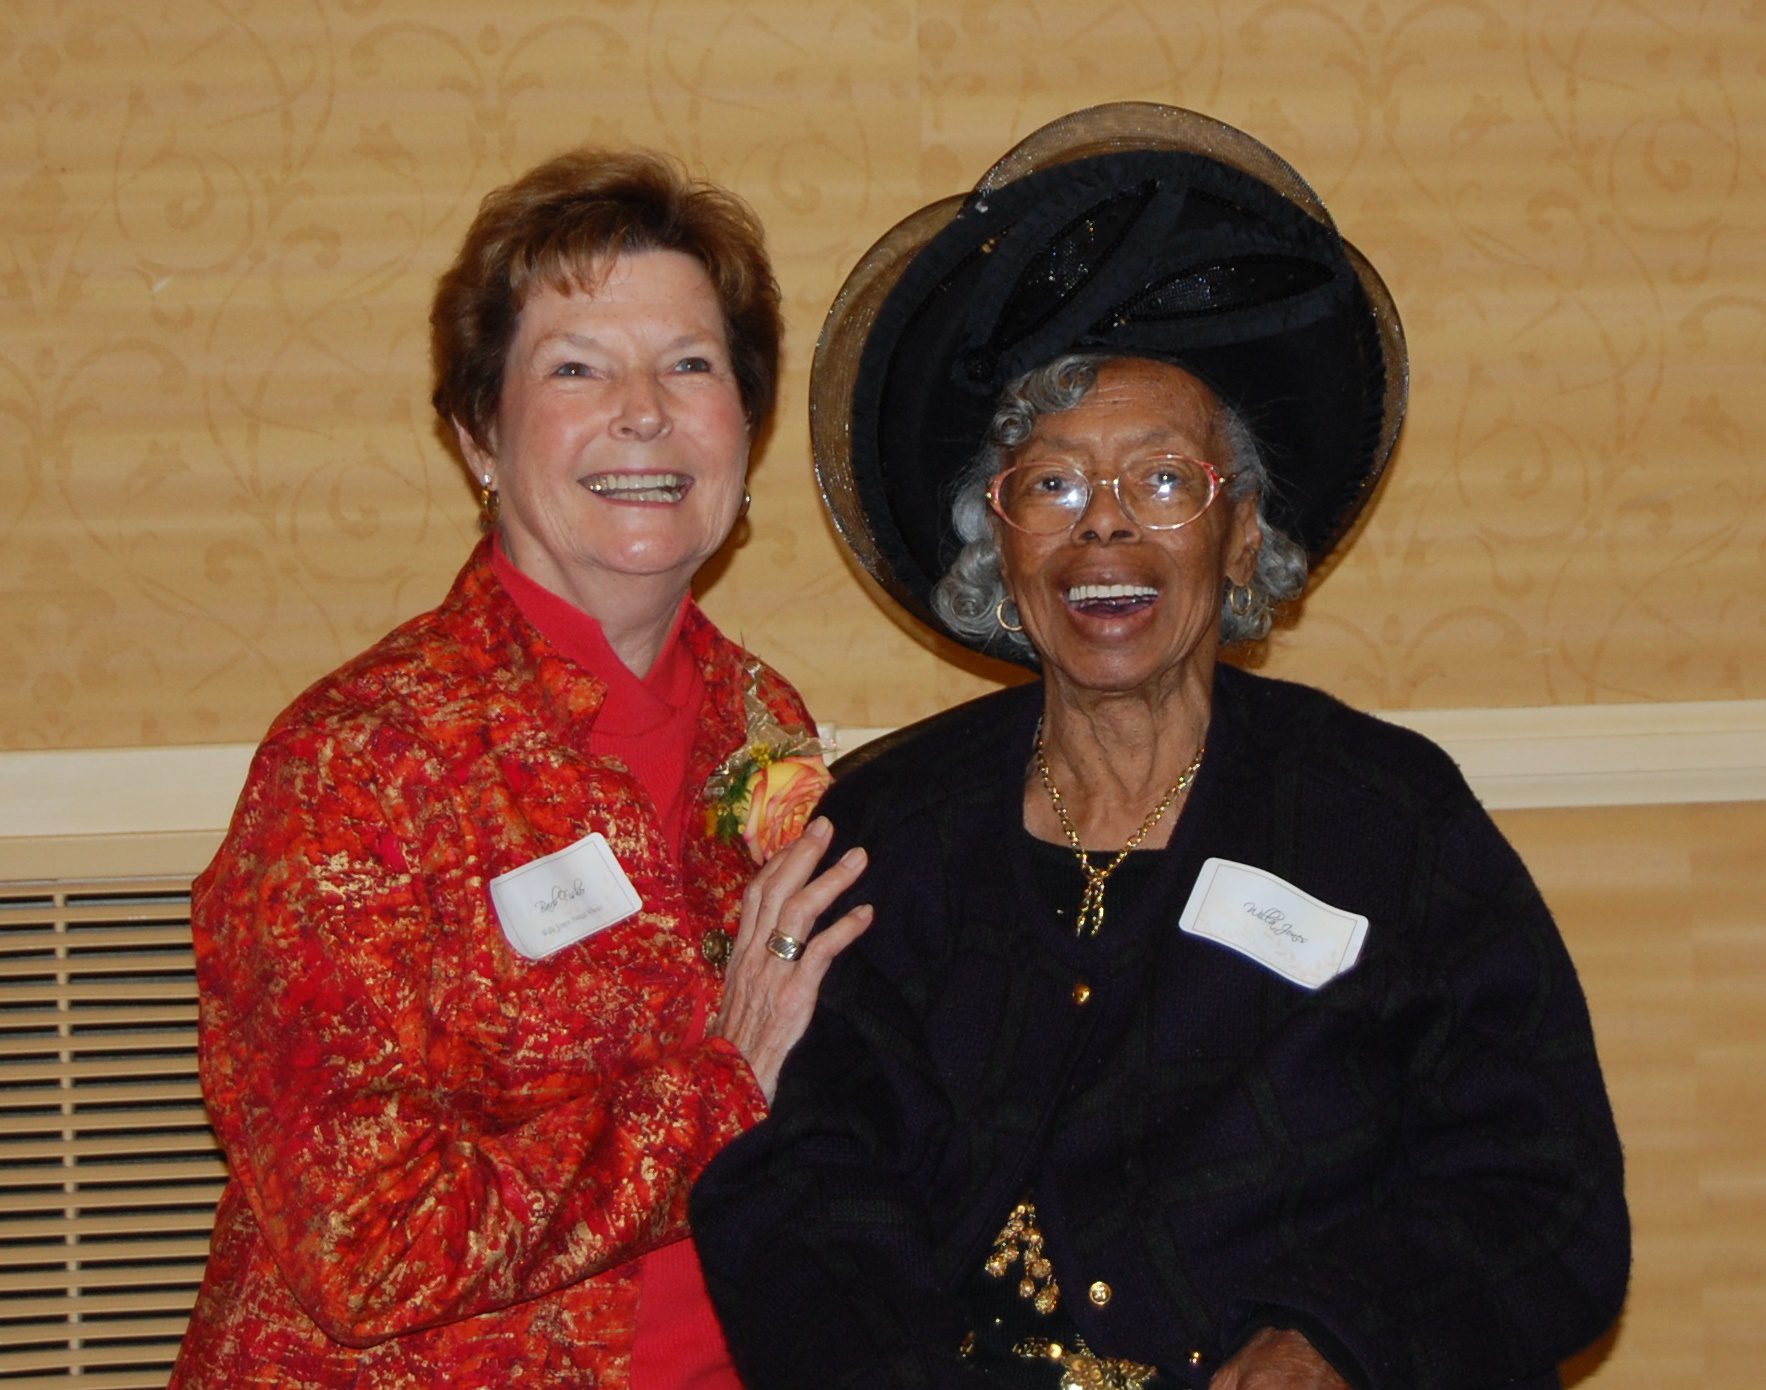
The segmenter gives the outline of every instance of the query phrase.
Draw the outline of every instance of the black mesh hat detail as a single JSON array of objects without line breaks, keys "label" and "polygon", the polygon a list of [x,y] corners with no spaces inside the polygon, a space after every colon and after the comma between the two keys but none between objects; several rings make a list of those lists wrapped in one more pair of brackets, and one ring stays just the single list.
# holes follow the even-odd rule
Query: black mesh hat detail
[{"label": "black mesh hat detail", "polygon": [[1179,365],[1203,380],[1244,418],[1261,443],[1273,486],[1265,512],[1318,563],[1351,527],[1374,489],[1397,438],[1407,393],[1407,360],[1397,309],[1374,269],[1339,233],[1314,193],[1284,161],[1246,134],[1195,112],[1144,103],[1122,103],[1075,112],[1041,129],[1002,158],[971,194],[937,202],[897,224],[855,267],[829,313],[817,349],[811,384],[812,440],[820,489],[838,530],[863,566],[913,615],[942,633],[929,596],[959,548],[948,518],[952,483],[979,453],[1000,392],[1011,379],[1065,352],[1080,351],[1146,357]]}]

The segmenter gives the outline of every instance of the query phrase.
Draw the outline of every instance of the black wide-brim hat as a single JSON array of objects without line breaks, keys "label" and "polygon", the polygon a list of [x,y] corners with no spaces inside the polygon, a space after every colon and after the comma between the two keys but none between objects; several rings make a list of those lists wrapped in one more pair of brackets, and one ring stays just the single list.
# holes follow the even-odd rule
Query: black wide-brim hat
[{"label": "black wide-brim hat", "polygon": [[1264,514],[1319,563],[1347,532],[1370,497],[1396,441],[1408,390],[1402,327],[1390,296],[1373,267],[1339,233],[1311,187],[1273,151],[1231,126],[1191,111],[1143,102],[1082,109],[1045,126],[1006,154],[970,193],[933,203],[896,225],[857,264],[827,315],[810,382],[812,441],[819,487],[838,530],[862,565],[915,617],[952,637],[930,608],[930,593],[961,549],[949,517],[954,482],[980,454],[1003,387],[1012,379],[1064,353],[1079,351],[1152,358],[1182,366],[1205,383],[1251,427],[1272,480]]}]

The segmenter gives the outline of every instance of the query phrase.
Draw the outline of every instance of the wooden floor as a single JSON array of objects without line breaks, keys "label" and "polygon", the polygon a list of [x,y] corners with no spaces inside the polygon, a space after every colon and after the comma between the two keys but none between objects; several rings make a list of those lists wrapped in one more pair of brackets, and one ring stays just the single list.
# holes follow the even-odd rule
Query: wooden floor
[{"label": "wooden floor", "polygon": [[1524,856],[1555,911],[1583,977],[1626,1152],[1635,1246],[1632,1286],[1625,1314],[1614,1335],[1572,1364],[1565,1379],[1579,1390],[1753,1390],[1766,1385],[1766,803],[1503,812],[1496,818]]}]

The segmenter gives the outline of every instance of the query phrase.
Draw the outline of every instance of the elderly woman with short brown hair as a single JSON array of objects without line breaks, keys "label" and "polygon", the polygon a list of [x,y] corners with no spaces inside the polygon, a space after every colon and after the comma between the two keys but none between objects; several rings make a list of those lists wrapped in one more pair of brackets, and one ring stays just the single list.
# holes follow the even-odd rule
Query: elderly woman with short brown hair
[{"label": "elderly woman with short brown hair", "polygon": [[867,921],[861,908],[804,950],[808,923],[855,879],[862,852],[813,875],[831,828],[807,817],[824,780],[807,710],[783,679],[720,634],[692,602],[690,583],[746,510],[749,447],[772,409],[780,336],[777,292],[754,217],[740,201],[652,156],[586,151],[560,156],[487,198],[434,302],[435,404],[471,468],[491,535],[474,550],[447,597],[302,694],[265,736],[225,843],[192,892],[205,1094],[230,1166],[205,1279],[173,1380],[179,1386],[629,1385],[638,1390],[736,1386],[686,1235],[687,1190],[711,1154],[766,1113],[782,1057],[802,1031],[827,962]]},{"label": "elderly woman with short brown hair", "polygon": [[823,492],[853,550],[909,612],[967,645],[1024,660],[1041,678],[957,708],[854,755],[824,806],[871,857],[849,900],[874,903],[877,922],[830,972],[808,1034],[786,1064],[772,1117],[713,1161],[694,1194],[694,1229],[740,1371],[763,1390],[1139,1390],[1541,1390],[1617,1313],[1629,1247],[1618,1145],[1574,968],[1526,872],[1440,749],[1303,686],[1261,678],[1219,661],[1224,642],[1254,639],[1361,514],[1393,446],[1405,398],[1405,347],[1387,291],[1291,168],[1241,131],[1175,108],[1122,105],[1065,117],[1006,155],[973,192],[910,216],[862,261],[830,315],[812,386]]}]

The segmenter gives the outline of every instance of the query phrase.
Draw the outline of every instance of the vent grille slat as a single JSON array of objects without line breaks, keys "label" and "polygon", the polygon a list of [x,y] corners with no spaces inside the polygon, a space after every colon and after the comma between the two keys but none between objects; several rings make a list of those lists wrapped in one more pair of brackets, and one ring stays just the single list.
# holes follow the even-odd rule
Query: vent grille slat
[{"label": "vent grille slat", "polygon": [[[53,1287],[64,1287],[85,1277],[98,1261],[153,1263],[152,1277],[157,1277],[160,1263],[167,1260],[205,1260],[208,1252],[208,1239],[205,1232],[200,1238],[181,1236],[145,1241],[97,1239],[77,1251],[64,1244],[0,1245],[0,1266],[21,1270],[30,1265],[60,1265],[65,1269],[76,1260],[85,1262],[80,1273],[58,1277]],[[150,1277],[143,1271],[135,1268],[136,1277]]]},{"label": "vent grille slat", "polygon": [[0,1058],[24,1057],[58,1051],[68,1054],[163,1051],[190,1046],[188,1029],[162,1028],[147,1030],[106,1026],[70,1034],[55,1034],[40,1028],[12,1031],[12,1021],[8,1018],[5,1032],[0,1032]]},{"label": "vent grille slat", "polygon": [[77,1082],[96,1078],[113,1079],[140,1077],[190,1076],[195,1070],[194,1039],[187,1056],[133,1056],[125,1058],[72,1060],[66,1061],[36,1058],[27,1060],[11,1059],[3,1070],[9,1085],[25,1085],[35,1082]]},{"label": "vent grille slat", "polygon": [[[7,1217],[0,1224],[8,1239],[41,1240],[46,1238],[76,1242],[95,1236],[145,1236],[165,1232],[207,1231],[212,1225],[214,1211],[211,1207],[193,1211],[180,1208],[148,1214],[116,1214],[99,1207],[81,1211],[75,1215],[54,1217],[29,1214]],[[5,1313],[0,1305],[0,1318]]]},{"label": "vent grille slat", "polygon": [[[154,1344],[151,1351],[164,1359],[168,1371],[188,1318],[157,1318],[114,1324],[78,1324],[81,1335],[78,1345],[64,1348],[45,1347],[16,1351],[0,1351],[0,1374],[15,1370],[76,1369],[92,1365],[134,1365],[144,1360],[145,1344]],[[106,1339],[128,1338],[123,1344],[106,1344]]]},{"label": "vent grille slat", "polygon": [[68,1291],[60,1296],[48,1295],[20,1299],[10,1302],[7,1307],[8,1317],[80,1317],[86,1319],[104,1315],[172,1312],[187,1315],[194,1302],[196,1290],[194,1284],[187,1287],[144,1288],[121,1293],[100,1293]]},{"label": "vent grille slat", "polygon": [[123,924],[112,927],[70,924],[76,929],[69,931],[34,917],[21,925],[16,915],[0,911],[1,955],[12,956],[30,952],[71,946],[87,952],[105,950],[139,951],[154,948],[178,948],[189,951],[190,939],[187,925],[188,903],[175,916],[132,919],[114,913],[88,920]]},{"label": "vent grille slat", "polygon": [[[203,1101],[203,1090],[194,1077],[185,1074],[166,1081],[132,1081],[128,1079],[102,1084],[83,1084],[79,1090],[79,1100],[88,1106],[100,1106],[109,1100],[135,1100],[139,1102],[160,1102],[164,1100],[178,1100],[198,1107]],[[0,1111],[11,1109],[39,1109],[47,1104],[51,1094],[45,1090],[20,1090],[0,1096]]]},{"label": "vent grille slat", "polygon": [[[114,1130],[199,1130],[207,1135],[208,1119],[201,1106],[173,1106],[143,1111],[99,1108],[78,1110],[78,1117],[40,1114],[0,1114],[0,1163],[23,1159],[50,1159],[66,1154],[81,1160],[90,1153],[154,1153],[171,1145],[186,1151],[191,1143],[191,1133],[182,1136],[119,1134]],[[13,1136],[40,1136],[46,1129],[61,1135],[63,1139],[19,1139],[18,1143],[4,1143]],[[89,1137],[66,1137],[70,1130]]]},{"label": "vent grille slat", "polygon": [[[94,1211],[172,1206],[183,1208],[199,1205],[211,1211],[220,1194],[221,1183],[195,1185],[174,1183],[163,1186],[133,1184],[126,1187],[104,1187],[81,1184],[77,1196],[82,1213],[81,1220]],[[59,1191],[13,1192],[7,1198],[8,1213],[60,1211],[68,1206],[74,1193]]]},{"label": "vent grille slat", "polygon": [[15,1004],[27,1007],[43,1007],[48,1003],[77,1005],[92,1003],[126,1005],[138,1001],[153,1003],[193,1000],[193,989],[186,988],[183,980],[155,978],[151,980],[124,979],[118,980],[98,980],[77,974],[63,982],[34,982],[0,985],[0,1026],[4,1026],[5,1009]]},{"label": "vent grille slat", "polygon": [[42,978],[54,975],[69,977],[69,982],[80,980],[131,982],[138,977],[149,977],[159,980],[168,975],[186,976],[194,969],[190,950],[124,954],[89,950],[82,945],[76,954],[61,956],[41,954],[0,957],[0,1001],[14,990],[65,988],[60,981]]},{"label": "vent grille slat", "polygon": [[215,1204],[227,1174],[203,1110],[197,1072],[197,1014],[187,880],[153,879],[0,884],[0,1387],[117,1390],[164,1386],[202,1276]]},{"label": "vent grille slat", "polygon": [[67,1374],[43,1376],[8,1377],[4,1382],[5,1390],[69,1390],[69,1386],[77,1386],[79,1390],[162,1390],[167,1381],[171,1358],[168,1354],[163,1365],[156,1368],[99,1372],[83,1369],[73,1374],[78,1374],[78,1380],[70,1380]]},{"label": "vent grille slat", "polygon": [[[145,1164],[121,1163],[91,1163],[58,1168],[40,1160],[38,1166],[0,1168],[0,1187],[15,1189],[63,1184],[71,1177],[76,1177],[85,1189],[111,1185],[119,1188],[143,1182],[190,1181],[225,1181],[226,1165],[217,1157],[177,1158],[169,1153],[164,1160]],[[6,1198],[7,1205],[18,1199]]]},{"label": "vent grille slat", "polygon": [[[88,1028],[132,1027],[154,1025],[165,1025],[194,1028],[198,1015],[196,1004],[150,1004],[138,1002],[109,1009],[88,1009],[80,1017],[80,1025]],[[65,1010],[57,1008],[34,1009],[21,1004],[0,1014],[2,1036],[10,1035],[13,1030],[37,1030],[67,1027],[72,1020]]]},{"label": "vent grille slat", "polygon": [[[142,1270],[128,1264],[120,1267],[88,1265],[66,1275],[65,1287],[75,1293],[103,1289],[139,1290],[142,1286]],[[153,1271],[154,1285],[144,1291],[150,1296],[160,1287],[169,1288],[184,1285],[194,1288],[202,1278],[204,1266],[201,1258],[183,1262],[156,1258]],[[0,1268],[0,1294],[43,1296],[43,1274],[37,1271],[17,1272]]]},{"label": "vent grille slat", "polygon": [[47,904],[41,899],[22,901],[0,886],[0,929],[6,932],[44,926],[54,931],[77,931],[110,924],[153,923],[173,925],[188,918],[189,902],[187,893],[140,897],[100,893],[83,896],[57,892]]}]

